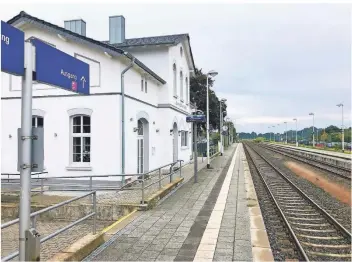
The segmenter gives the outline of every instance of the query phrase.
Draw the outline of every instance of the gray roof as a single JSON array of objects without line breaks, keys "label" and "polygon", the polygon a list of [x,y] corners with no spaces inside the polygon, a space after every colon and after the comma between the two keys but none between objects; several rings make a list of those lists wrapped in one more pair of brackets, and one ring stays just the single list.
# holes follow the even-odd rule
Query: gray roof
[{"label": "gray roof", "polygon": [[[110,44],[109,41],[103,41],[103,43],[109,44],[115,47],[120,48],[136,47],[141,46],[145,46],[166,45],[175,45],[180,43],[183,41],[188,40],[190,43],[190,39],[189,34],[175,34],[173,35],[156,36],[148,37],[137,38],[125,39],[124,43],[114,44]],[[189,46],[192,65],[194,68],[195,66],[192,51],[190,44]]]},{"label": "gray roof", "polygon": [[41,27],[55,32],[63,35],[63,36],[82,43],[87,44],[92,44],[96,47],[101,49],[109,53],[113,52],[119,55],[125,55],[128,59],[133,60],[135,64],[141,68],[162,84],[167,82],[159,76],[139,60],[130,54],[131,53],[126,52],[120,48],[114,46],[91,38],[86,37],[63,28],[40,19],[32,16],[23,11],[16,16],[11,19],[6,23],[11,24],[15,24],[18,22],[23,21],[28,22],[32,24],[35,24]]},{"label": "gray roof", "polygon": [[[118,44],[114,44],[115,47],[132,47],[136,46],[153,45],[154,45],[177,44],[185,40],[189,37],[188,34],[175,34],[175,35],[155,36],[151,37],[135,38],[127,39],[122,43]],[[109,41],[104,41],[105,43],[109,43]]]}]

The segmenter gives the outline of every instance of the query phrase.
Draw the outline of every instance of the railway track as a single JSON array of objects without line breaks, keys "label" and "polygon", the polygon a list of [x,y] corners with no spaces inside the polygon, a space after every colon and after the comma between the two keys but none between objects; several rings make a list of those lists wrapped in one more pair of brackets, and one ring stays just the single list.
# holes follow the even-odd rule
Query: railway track
[{"label": "railway track", "polygon": [[290,150],[275,148],[274,148],[270,146],[262,145],[260,146],[264,148],[280,154],[296,160],[305,163],[309,165],[327,172],[332,173],[338,176],[348,180],[351,180],[351,170],[347,168],[341,167],[321,161],[308,159],[301,156],[295,155],[292,153],[290,153]]},{"label": "railway track", "polygon": [[[260,177],[264,186],[269,194],[274,206],[276,207],[290,235],[295,247],[295,253],[299,254],[297,259],[291,252],[289,257],[285,257],[285,259],[296,259],[310,261],[351,261],[351,233],[347,230],[335,219],[303,192],[267,159],[263,155],[259,155],[255,149],[251,147],[246,143],[244,147],[247,155],[249,164],[253,166]],[[264,212],[270,212],[268,209]]]}]

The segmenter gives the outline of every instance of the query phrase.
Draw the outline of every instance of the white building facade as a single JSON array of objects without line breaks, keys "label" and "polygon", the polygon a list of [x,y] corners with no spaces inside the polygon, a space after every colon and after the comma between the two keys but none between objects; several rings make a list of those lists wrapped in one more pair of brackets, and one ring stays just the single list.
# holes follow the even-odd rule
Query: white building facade
[{"label": "white building facade", "polygon": [[[26,39],[37,38],[70,55],[82,60],[90,65],[90,96],[79,95],[54,87],[38,83],[33,83],[33,100],[32,123],[33,127],[44,127],[45,170],[50,177],[65,176],[121,174],[122,169],[121,88],[121,72],[133,62],[133,67],[124,74],[125,105],[125,174],[143,173],[176,160],[182,160],[186,163],[190,161],[192,153],[191,126],[185,119],[191,112],[189,92],[189,81],[194,69],[194,65],[188,34],[145,38],[125,39],[124,17],[118,16],[109,18],[110,33],[109,41],[100,42],[85,36],[86,25],[83,20],[65,21],[65,29],[22,12],[7,22],[24,31]],[[2,162],[1,173],[17,173],[17,131],[21,123],[21,78],[1,73],[2,99],[2,116],[1,120],[2,130]]]}]

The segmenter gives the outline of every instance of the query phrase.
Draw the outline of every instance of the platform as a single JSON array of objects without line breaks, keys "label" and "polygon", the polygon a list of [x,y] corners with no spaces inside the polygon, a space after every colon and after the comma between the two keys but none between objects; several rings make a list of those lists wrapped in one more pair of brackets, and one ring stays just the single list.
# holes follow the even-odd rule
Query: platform
[{"label": "platform", "polygon": [[224,152],[224,156],[215,158],[212,162],[212,169],[203,169],[198,174],[198,184],[191,179],[182,185],[178,190],[161,202],[158,206],[151,210],[140,212],[114,234],[108,241],[93,252],[83,261],[227,261],[253,261],[253,235],[249,211],[248,196],[245,183],[245,169],[248,177],[248,168],[243,163],[243,150],[242,145],[234,146]]}]

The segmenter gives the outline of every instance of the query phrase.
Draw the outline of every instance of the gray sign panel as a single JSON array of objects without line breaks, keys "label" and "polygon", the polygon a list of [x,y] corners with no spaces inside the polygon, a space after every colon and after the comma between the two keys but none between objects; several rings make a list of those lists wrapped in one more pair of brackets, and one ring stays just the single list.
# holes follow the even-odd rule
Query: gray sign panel
[{"label": "gray sign panel", "polygon": [[32,164],[32,172],[42,172],[44,169],[44,129],[42,128],[32,128],[32,136],[36,138],[32,140],[32,146],[31,144],[32,152],[32,163],[22,163],[22,151],[21,142],[22,144],[21,134],[21,130],[22,129],[18,128],[18,157],[17,170],[20,172],[22,164]]}]

